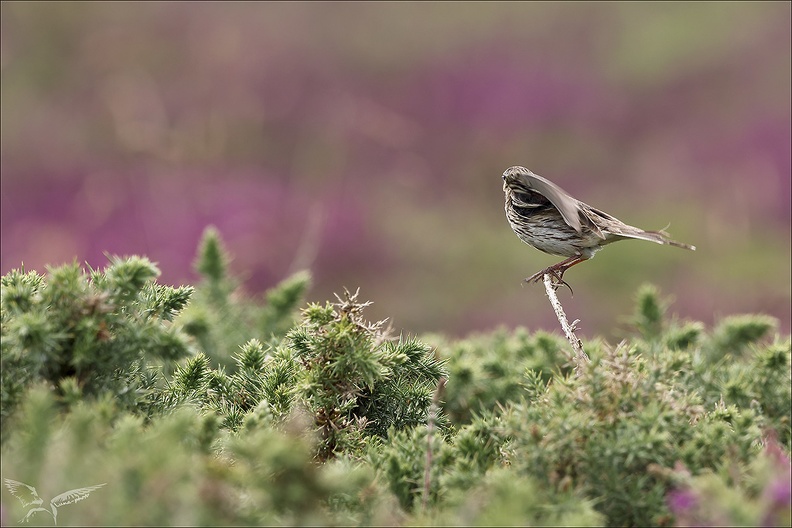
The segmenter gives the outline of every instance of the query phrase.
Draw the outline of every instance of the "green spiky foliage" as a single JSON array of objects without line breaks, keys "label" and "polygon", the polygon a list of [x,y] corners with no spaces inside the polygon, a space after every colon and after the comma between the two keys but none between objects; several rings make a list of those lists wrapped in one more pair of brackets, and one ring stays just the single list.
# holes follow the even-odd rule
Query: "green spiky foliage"
[{"label": "green spiky foliage", "polygon": [[330,458],[340,451],[357,451],[369,436],[386,437],[389,428],[403,429],[423,423],[436,386],[444,371],[442,364],[434,355],[430,347],[413,339],[392,339],[383,322],[371,323],[362,318],[362,310],[371,303],[358,301],[358,292],[351,294],[347,291],[337,304],[311,305],[303,311],[303,323],[288,334],[288,342],[305,373],[300,382],[301,399],[312,415],[321,435],[320,459]]},{"label": "green spiky foliage", "polygon": [[225,248],[219,233],[215,228],[209,226],[205,231],[199,246],[194,266],[201,279],[196,287],[191,304],[180,316],[178,322],[196,341],[213,366],[221,366],[228,371],[233,371],[239,366],[234,356],[239,347],[253,338],[268,343],[277,343],[296,322],[298,314],[298,307],[310,285],[311,277],[307,271],[300,271],[287,278],[266,293],[264,303],[244,295],[239,288],[240,281],[229,272],[231,256]]},{"label": "green spiky foliage", "polygon": [[148,259],[137,257],[112,257],[109,267],[88,273],[75,263],[49,269],[46,275],[18,270],[11,271],[2,278],[2,419],[8,418],[28,385],[39,380],[54,388],[61,402],[69,404],[106,394],[112,395],[128,408],[145,406],[145,395],[154,389],[155,374],[153,367],[178,360],[189,353],[186,337],[172,323],[173,318],[189,301],[194,289],[188,286],[175,288],[154,283],[160,271]]},{"label": "green spiky foliage", "polygon": [[237,431],[244,423],[249,427],[255,424],[271,425],[287,416],[291,410],[295,394],[295,384],[298,380],[299,366],[288,350],[282,347],[274,350],[265,348],[258,340],[253,339],[242,346],[234,356],[236,367],[232,372],[228,372],[222,367],[212,368],[206,355],[200,353],[176,369],[173,377],[168,383],[168,389],[162,393],[162,407],[171,408],[186,403],[195,403],[205,410],[213,412],[220,421],[220,426],[231,431]]},{"label": "green spiky foliage", "polygon": [[[79,404],[67,415],[58,414],[52,393],[44,387],[35,386],[26,400],[16,434],[5,450],[4,476],[33,485],[45,500],[74,487],[106,485],[77,504],[63,506],[59,513],[58,524],[117,526],[123,525],[150,526],[182,525],[197,526],[234,525],[348,525],[353,518],[346,510],[335,512],[330,504],[366,493],[370,511],[376,512],[378,491],[370,471],[359,467],[318,466],[312,458],[310,441],[296,430],[281,431],[269,428],[254,428],[246,434],[231,437],[223,434],[214,414],[203,414],[190,406],[182,406],[147,424],[139,417],[122,411],[109,399]],[[3,494],[3,525],[17,524],[28,510],[11,496]],[[46,512],[38,512],[30,521],[35,524],[52,525],[52,517]]]},{"label": "green spiky foliage", "polygon": [[372,437],[386,438],[389,428],[403,429],[424,423],[428,407],[439,379],[444,373],[442,362],[435,358],[431,348],[415,339],[393,339],[384,328],[384,322],[370,323],[363,318],[362,310],[371,303],[358,301],[357,296],[347,293],[338,303],[322,306],[312,303],[303,312],[302,320],[277,347],[265,346],[257,340],[248,341],[234,356],[236,369],[213,368],[205,355],[199,354],[177,370],[166,394],[166,407],[190,401],[212,410],[221,418],[223,426],[233,431],[253,423],[278,423],[291,413],[303,410],[309,414],[321,439],[316,455],[322,461],[341,453],[352,455],[360,452]]},{"label": "green spiky foliage", "polygon": [[[672,304],[650,285],[639,290],[629,332],[618,347],[596,338],[585,344],[592,361],[576,375],[566,363],[562,336],[523,329],[502,330],[458,340],[433,335],[420,339],[393,337],[383,322],[368,322],[363,314],[368,303],[347,292],[334,303],[310,304],[298,314],[296,307],[307,283],[306,275],[289,278],[258,302],[242,296],[227,273],[228,260],[217,235],[209,231],[198,260],[203,279],[197,290],[156,285],[157,268],[143,258],[113,259],[105,271],[82,272],[76,265],[50,269],[47,274],[13,271],[2,278],[2,477],[36,486],[44,502],[68,489],[104,484],[83,501],[61,508],[58,524],[95,525],[575,525],[788,525],[790,516],[790,337],[778,335],[776,321],[760,314],[727,317],[711,328],[667,314]],[[4,488],[0,513],[3,526],[16,524],[31,510]],[[33,512],[31,522],[45,524],[54,520],[45,511]],[[439,378],[449,378],[442,393]]]},{"label": "green spiky foliage", "polygon": [[445,390],[446,402],[444,409],[453,423],[462,424],[470,423],[478,413],[495,412],[509,402],[519,399],[524,392],[524,373],[528,370],[537,373],[546,381],[559,372],[568,373],[572,371],[563,348],[569,344],[563,337],[539,331],[532,334],[523,328],[510,331],[500,329],[490,333],[473,335],[463,340],[452,341],[436,335],[427,337],[429,341],[446,354],[449,377]]},{"label": "green spiky foliage", "polygon": [[[744,465],[757,457],[765,435],[779,436],[787,451],[790,443],[790,340],[768,339],[768,333],[774,326],[763,316],[724,319],[708,336],[699,323],[668,321],[665,315],[667,304],[659,299],[656,289],[643,287],[639,295],[634,319],[636,333],[629,342],[616,347],[603,346],[592,349],[592,360],[580,377],[556,376],[549,384],[539,372],[528,372],[528,399],[509,408],[507,415],[514,440],[510,460],[520,460],[515,469],[559,490],[574,489],[597,501],[596,507],[611,525],[656,525],[670,522],[672,518],[666,503],[671,481],[651,468],[672,467],[679,461],[695,472],[712,472],[727,475],[732,467]],[[713,350],[742,350],[742,361],[714,359]]]}]

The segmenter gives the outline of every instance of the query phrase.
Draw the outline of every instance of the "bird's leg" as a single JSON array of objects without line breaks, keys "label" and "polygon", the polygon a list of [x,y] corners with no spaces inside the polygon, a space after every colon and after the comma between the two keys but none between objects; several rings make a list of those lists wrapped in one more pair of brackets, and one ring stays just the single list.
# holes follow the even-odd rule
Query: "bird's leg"
[{"label": "bird's leg", "polygon": [[554,278],[561,280],[566,270],[578,263],[584,260],[579,256],[574,256],[548,267],[540,271],[525,279],[524,282],[539,282],[545,274],[552,274]]},{"label": "bird's leg", "polygon": [[524,282],[529,282],[538,283],[545,274],[550,274],[556,280],[557,286],[564,285],[569,288],[571,293],[573,294],[571,287],[563,280],[563,276],[566,270],[579,263],[586,260],[580,256],[575,256],[567,258],[563,261],[542,270],[525,279]]}]

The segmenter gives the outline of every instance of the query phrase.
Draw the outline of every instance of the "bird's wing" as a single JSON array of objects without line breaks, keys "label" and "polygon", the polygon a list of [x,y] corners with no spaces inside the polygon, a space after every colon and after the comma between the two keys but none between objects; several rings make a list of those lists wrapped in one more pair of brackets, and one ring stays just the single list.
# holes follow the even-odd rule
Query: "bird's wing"
[{"label": "bird's wing", "polygon": [[548,180],[529,171],[524,175],[526,179],[526,183],[533,189],[545,196],[559,211],[567,224],[579,233],[581,232],[580,213],[581,209],[578,201],[556,185]]},{"label": "bird's wing", "polygon": [[628,226],[616,218],[609,214],[585,204],[581,203],[581,209],[589,227],[596,235],[604,240],[607,234],[621,234],[622,228],[640,231],[639,229]]},{"label": "bird's wing", "polygon": [[19,499],[23,504],[26,507],[40,499],[35,488],[26,484],[10,479],[4,479],[5,484],[10,493]]},{"label": "bird's wing", "polygon": [[102,484],[70,490],[60,494],[55,497],[50,501],[53,506],[58,507],[78,502],[87,498],[91,492],[96,490],[106,485],[106,483]]}]

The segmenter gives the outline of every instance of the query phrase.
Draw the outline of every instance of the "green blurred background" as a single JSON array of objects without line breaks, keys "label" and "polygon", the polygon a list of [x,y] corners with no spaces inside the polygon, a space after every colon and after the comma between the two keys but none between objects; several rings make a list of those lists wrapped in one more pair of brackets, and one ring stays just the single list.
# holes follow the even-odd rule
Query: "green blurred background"
[{"label": "green blurred background", "polygon": [[2,3],[2,193],[1,271],[77,261],[104,266],[104,253],[145,254],[159,263],[168,284],[195,281],[190,265],[203,228],[211,224],[219,229],[249,292],[257,294],[298,269],[310,268],[316,280],[309,299],[324,300],[348,286],[374,302],[369,317],[391,317],[396,328],[411,333],[438,331],[458,336],[503,325],[553,329],[558,327],[541,286],[521,286],[521,279],[558,260],[522,244],[505,222],[500,174],[517,163],[553,180],[581,200],[645,229],[667,228],[676,239],[697,245],[696,253],[636,241],[616,244],[566,274],[576,294],[560,293],[570,319],[580,318],[582,334],[616,338],[637,286],[649,280],[673,297],[678,315],[708,322],[731,313],[764,312],[780,318],[782,330],[790,331],[790,3],[740,3],[70,3]]}]

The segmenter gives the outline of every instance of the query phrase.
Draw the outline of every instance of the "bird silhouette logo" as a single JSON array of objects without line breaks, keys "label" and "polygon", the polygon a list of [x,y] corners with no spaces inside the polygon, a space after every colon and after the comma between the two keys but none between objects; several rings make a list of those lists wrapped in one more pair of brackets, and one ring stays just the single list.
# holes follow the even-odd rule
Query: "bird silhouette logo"
[{"label": "bird silhouette logo", "polygon": [[25,508],[29,508],[24,518],[19,523],[28,522],[33,515],[38,512],[48,512],[53,518],[55,525],[57,525],[57,518],[58,512],[57,508],[78,502],[85,499],[94,491],[106,485],[106,483],[80,488],[70,490],[60,494],[51,499],[50,504],[50,509],[41,507],[44,502],[38,494],[35,488],[27,484],[9,479],[4,479],[6,486],[10,493],[19,499]]}]

